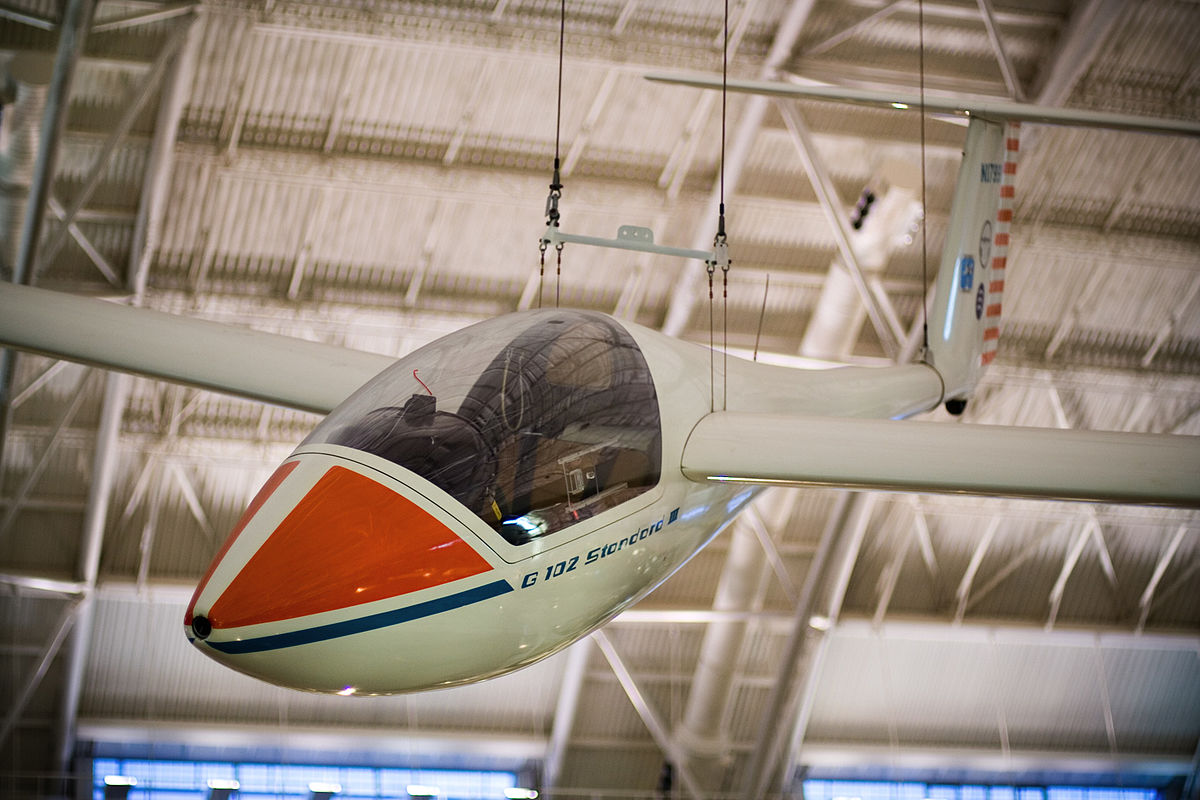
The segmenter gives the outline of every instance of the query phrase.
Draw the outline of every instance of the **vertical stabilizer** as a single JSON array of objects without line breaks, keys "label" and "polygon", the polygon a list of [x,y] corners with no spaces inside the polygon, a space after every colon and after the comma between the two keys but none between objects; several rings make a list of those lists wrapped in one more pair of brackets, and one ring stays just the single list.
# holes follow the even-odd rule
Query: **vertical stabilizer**
[{"label": "vertical stabilizer", "polygon": [[971,394],[984,369],[995,357],[1000,331],[1001,306],[1004,287],[1018,148],[1018,123],[1003,124],[976,117],[971,118],[938,275],[936,297],[929,319],[929,350],[927,357],[944,380],[946,401],[963,401]]}]

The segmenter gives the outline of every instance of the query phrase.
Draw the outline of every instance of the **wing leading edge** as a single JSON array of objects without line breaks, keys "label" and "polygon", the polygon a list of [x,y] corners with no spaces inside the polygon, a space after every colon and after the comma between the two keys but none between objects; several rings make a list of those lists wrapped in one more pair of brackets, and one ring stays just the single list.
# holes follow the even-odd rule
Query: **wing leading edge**
[{"label": "wing leading edge", "polygon": [[688,479],[928,493],[942,493],[1200,508],[1200,437],[904,421],[811,417],[718,411],[699,421],[684,449],[681,469]]},{"label": "wing leading edge", "polygon": [[372,377],[395,361],[390,357],[197,319],[0,281],[0,344],[97,366],[115,369],[219,391],[307,411],[326,413]]}]

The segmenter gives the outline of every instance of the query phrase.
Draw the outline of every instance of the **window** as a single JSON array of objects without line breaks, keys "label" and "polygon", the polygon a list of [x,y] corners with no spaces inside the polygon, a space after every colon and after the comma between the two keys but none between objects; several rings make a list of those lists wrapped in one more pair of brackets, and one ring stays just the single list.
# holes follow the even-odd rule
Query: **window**
[{"label": "window", "polygon": [[805,800],[1038,800],[1158,800],[1160,794],[1154,789],[1109,788],[1105,787],[1070,787],[1052,786],[1048,787],[945,784],[941,783],[826,780],[805,780],[804,785]]},{"label": "window", "polygon": [[628,332],[604,314],[554,309],[511,315],[475,325],[444,338],[403,358],[342,404],[307,438],[305,445],[328,443],[368,452],[406,468],[438,486],[514,544],[521,544],[591,517],[650,489],[659,481],[661,458],[660,416],[653,381],[641,351]]},{"label": "window", "polygon": [[517,781],[515,773],[495,770],[444,770],[221,762],[165,761],[103,758],[93,760],[93,799],[104,800],[106,776],[118,775],[133,778],[136,782],[129,791],[128,800],[208,800],[211,780],[225,782],[236,781],[238,786],[235,796],[239,800],[263,800],[281,798],[309,798],[311,784],[337,785],[341,790],[334,796],[339,800],[378,800],[409,797],[408,787],[417,785],[437,787],[439,800],[501,800]]}]

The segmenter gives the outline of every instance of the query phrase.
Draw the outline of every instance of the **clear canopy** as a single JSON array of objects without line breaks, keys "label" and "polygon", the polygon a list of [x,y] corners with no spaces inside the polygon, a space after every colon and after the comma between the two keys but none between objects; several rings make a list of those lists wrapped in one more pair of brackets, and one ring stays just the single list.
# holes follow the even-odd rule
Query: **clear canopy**
[{"label": "clear canopy", "polygon": [[335,409],[304,443],[331,443],[370,452],[411,470],[444,490],[516,545],[585,519],[650,489],[659,481],[661,458],[660,416],[653,382],[643,355],[629,333],[603,314],[556,309],[526,312],[490,320],[449,335],[399,360]]}]

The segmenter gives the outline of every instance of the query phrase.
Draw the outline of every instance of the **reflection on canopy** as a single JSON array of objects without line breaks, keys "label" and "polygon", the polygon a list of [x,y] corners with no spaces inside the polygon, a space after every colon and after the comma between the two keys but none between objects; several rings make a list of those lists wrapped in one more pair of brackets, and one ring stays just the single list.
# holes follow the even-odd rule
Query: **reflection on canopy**
[{"label": "reflection on canopy", "polygon": [[388,369],[332,413],[306,442],[328,442],[370,452],[409,469],[443,489],[516,545],[595,515],[654,487],[661,473],[660,418],[653,382],[643,356],[629,333],[604,315],[571,310],[544,310],[506,317],[476,325],[420,349]]}]

